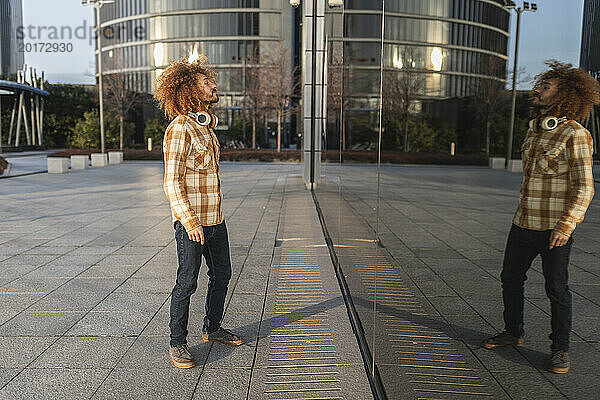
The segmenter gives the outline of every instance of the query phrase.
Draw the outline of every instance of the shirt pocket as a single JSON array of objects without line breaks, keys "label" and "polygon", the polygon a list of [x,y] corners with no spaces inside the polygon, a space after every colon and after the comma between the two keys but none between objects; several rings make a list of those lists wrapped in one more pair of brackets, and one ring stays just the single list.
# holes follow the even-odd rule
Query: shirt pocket
[{"label": "shirt pocket", "polygon": [[531,161],[531,157],[532,140],[526,138],[521,147],[521,157],[523,164],[523,169],[525,170],[529,170],[529,168]]},{"label": "shirt pocket", "polygon": [[192,143],[193,151],[192,156],[194,159],[194,169],[201,171],[205,171],[210,169],[212,162],[211,152],[209,148],[203,143],[197,139],[192,139]]},{"label": "shirt pocket", "polygon": [[565,146],[561,144],[551,146],[549,145],[540,145],[538,149],[536,149],[535,166],[534,172],[546,176],[560,175],[566,173],[568,170],[568,166],[565,151]]}]

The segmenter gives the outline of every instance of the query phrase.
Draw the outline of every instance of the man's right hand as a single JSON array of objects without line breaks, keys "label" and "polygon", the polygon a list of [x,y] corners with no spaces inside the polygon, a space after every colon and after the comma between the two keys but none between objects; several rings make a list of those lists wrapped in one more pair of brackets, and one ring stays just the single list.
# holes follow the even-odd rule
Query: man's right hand
[{"label": "man's right hand", "polygon": [[203,227],[201,226],[200,226],[188,232],[188,236],[192,241],[199,242],[203,245],[204,243]]}]

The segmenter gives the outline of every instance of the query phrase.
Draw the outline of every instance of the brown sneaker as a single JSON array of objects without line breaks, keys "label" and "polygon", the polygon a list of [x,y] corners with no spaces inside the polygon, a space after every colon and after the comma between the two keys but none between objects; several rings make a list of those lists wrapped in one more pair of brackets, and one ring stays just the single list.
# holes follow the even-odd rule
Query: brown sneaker
[{"label": "brown sneaker", "polygon": [[170,347],[169,353],[172,361],[175,366],[182,369],[191,368],[196,365],[192,355],[189,351],[187,344],[183,344],[178,346]]},{"label": "brown sneaker", "polygon": [[242,339],[228,330],[221,327],[214,332],[210,333],[203,333],[202,335],[203,341],[207,342],[212,341],[218,342],[230,345],[237,346],[241,345],[245,342]]},{"label": "brown sneaker", "polygon": [[553,350],[549,362],[549,366],[548,370],[555,373],[560,374],[564,374],[568,372],[570,367],[570,360],[568,352],[557,350]]},{"label": "brown sneaker", "polygon": [[483,341],[482,346],[486,348],[491,349],[507,346],[522,346],[524,342],[523,337],[516,337],[505,331]]}]

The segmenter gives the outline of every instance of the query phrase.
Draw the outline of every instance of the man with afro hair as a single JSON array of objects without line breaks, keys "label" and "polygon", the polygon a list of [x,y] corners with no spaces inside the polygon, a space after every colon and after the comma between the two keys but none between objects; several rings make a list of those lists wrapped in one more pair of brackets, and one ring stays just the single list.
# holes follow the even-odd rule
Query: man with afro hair
[{"label": "man with afro hair", "polygon": [[551,305],[551,353],[548,370],[555,373],[567,373],[570,367],[569,348],[569,338],[572,316],[572,302],[568,284],[568,265],[575,227],[581,222],[594,194],[594,182],[592,174],[593,158],[593,142],[590,133],[578,123],[588,117],[593,106],[600,103],[599,84],[585,71],[557,61],[549,61],[549,70],[537,76],[531,95],[531,121],[521,150],[523,163],[523,177],[518,204],[506,245],[501,276],[504,311],[505,331],[485,340],[482,345],[489,349],[512,345],[521,346],[524,341],[523,309],[526,274],[533,260],[540,254],[545,282],[545,289]]},{"label": "man with afro hair", "polygon": [[220,146],[214,131],[218,119],[210,110],[219,100],[214,70],[209,66],[207,56],[201,56],[195,63],[183,60],[170,64],[157,79],[155,98],[172,121],[166,129],[163,144],[165,170],[163,187],[170,204],[174,226],[178,258],[178,267],[175,286],[172,291],[170,307],[170,358],[177,368],[190,368],[196,366],[187,344],[187,329],[191,295],[196,291],[198,278],[203,256],[208,267],[208,283],[202,332],[203,342],[214,341],[237,346],[243,343],[242,339],[220,325],[224,311],[224,304],[232,271],[228,235],[222,209],[222,198],[219,165]]}]

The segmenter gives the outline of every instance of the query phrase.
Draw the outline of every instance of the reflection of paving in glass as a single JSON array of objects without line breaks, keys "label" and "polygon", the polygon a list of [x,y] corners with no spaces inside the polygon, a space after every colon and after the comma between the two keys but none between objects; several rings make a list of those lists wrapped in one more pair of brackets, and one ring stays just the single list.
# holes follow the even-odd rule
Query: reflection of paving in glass
[{"label": "reflection of paving in glass", "polygon": [[[377,171],[375,165],[328,165],[324,167],[325,177],[316,195],[369,344],[375,351],[375,359],[388,396],[405,398],[408,387],[419,398],[492,398],[595,398],[598,386],[585,383],[598,380],[597,361],[600,357],[600,323],[600,292],[594,289],[600,285],[600,203],[594,200],[581,226],[577,229],[570,267],[570,286],[573,296],[573,325],[570,354],[577,373],[559,377],[546,372],[546,361],[549,355],[550,310],[539,260],[534,261],[525,286],[525,321],[526,339],[523,347],[488,350],[479,346],[482,339],[503,329],[501,288],[499,280],[505,243],[515,209],[521,180],[521,175],[475,167],[383,165],[381,171],[380,219],[377,225]],[[377,276],[377,313],[374,321],[375,272]],[[373,241],[377,227],[383,247],[376,247]]]},{"label": "reflection of paving in glass", "polygon": [[335,275],[310,193],[306,191],[296,192],[287,193],[274,257],[269,278],[269,291],[274,298],[265,308],[261,330],[269,336],[263,339],[261,334],[258,357],[266,361],[257,363],[266,369],[255,382],[256,392],[261,391],[260,399],[365,399],[372,397],[358,348],[349,323],[346,309]]}]

